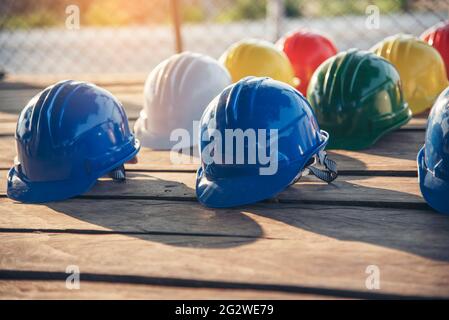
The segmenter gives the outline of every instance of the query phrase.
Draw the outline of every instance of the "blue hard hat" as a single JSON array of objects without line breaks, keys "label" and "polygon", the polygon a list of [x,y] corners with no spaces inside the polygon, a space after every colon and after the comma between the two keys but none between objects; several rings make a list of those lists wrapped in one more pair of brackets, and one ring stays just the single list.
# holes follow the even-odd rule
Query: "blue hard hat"
[{"label": "blue hard hat", "polygon": [[66,199],[86,192],[94,185],[97,179],[116,170],[123,170],[123,164],[133,158],[141,146],[130,132],[127,117],[121,103],[109,92],[90,83],[71,81],[63,81],[45,89],[30,100],[19,116],[15,134],[17,149],[15,164],[8,173],[7,194],[9,198],[28,203],[39,203]]},{"label": "blue hard hat", "polygon": [[[307,166],[311,172],[323,180],[329,182],[335,179],[337,174],[335,163],[326,156],[324,150],[328,140],[328,134],[324,131],[320,130],[311,107],[302,94],[287,84],[265,77],[247,77],[228,87],[209,104],[201,117],[199,143],[201,154],[201,166],[197,172],[196,189],[197,197],[201,203],[209,207],[229,207],[253,203],[272,197],[296,181]],[[248,133],[247,137],[240,141],[244,155],[239,158],[237,151],[238,145],[237,140],[226,139],[227,134],[238,131]],[[312,166],[317,155],[322,165],[326,166],[327,172]],[[270,163],[260,160],[260,153],[272,156]],[[278,169],[268,174],[262,174],[262,169],[269,170],[270,166]],[[251,141],[248,129],[252,129],[254,133]],[[265,132],[265,135],[259,136],[259,132]]]},{"label": "blue hard hat", "polygon": [[425,142],[425,144],[418,154],[417,158],[419,182],[422,195],[428,204],[434,209],[439,212],[449,214],[449,120],[449,87],[440,94],[434,105],[428,118]]}]

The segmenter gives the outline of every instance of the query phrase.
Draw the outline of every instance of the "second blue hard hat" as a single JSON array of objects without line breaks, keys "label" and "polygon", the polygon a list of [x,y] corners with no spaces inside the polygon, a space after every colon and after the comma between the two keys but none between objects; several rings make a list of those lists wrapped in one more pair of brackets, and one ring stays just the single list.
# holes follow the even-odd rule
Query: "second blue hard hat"
[{"label": "second blue hard hat", "polygon": [[[197,197],[202,204],[211,207],[229,207],[253,203],[272,197],[296,181],[307,166],[313,174],[328,182],[337,178],[336,164],[326,156],[324,149],[328,140],[328,133],[319,129],[315,116],[307,100],[294,88],[284,83],[269,78],[247,77],[228,87],[209,104],[200,121],[200,136],[201,166],[197,173],[196,189]],[[315,158],[327,168],[322,170],[314,166]]]},{"label": "second blue hard hat", "polygon": [[428,204],[434,209],[442,213],[449,214],[449,115],[449,87],[441,93],[434,105],[428,118],[426,133],[425,144],[418,154],[417,158],[419,182],[422,195]]},{"label": "second blue hard hat", "polygon": [[17,149],[15,164],[8,173],[7,194],[9,198],[28,203],[39,203],[66,199],[86,192],[93,186],[97,179],[111,172],[115,179],[124,179],[123,164],[135,157],[140,147],[139,143],[130,132],[127,117],[121,104],[111,93],[92,84],[73,81],[63,81],[45,89],[33,98],[22,111],[19,117],[15,134]]}]

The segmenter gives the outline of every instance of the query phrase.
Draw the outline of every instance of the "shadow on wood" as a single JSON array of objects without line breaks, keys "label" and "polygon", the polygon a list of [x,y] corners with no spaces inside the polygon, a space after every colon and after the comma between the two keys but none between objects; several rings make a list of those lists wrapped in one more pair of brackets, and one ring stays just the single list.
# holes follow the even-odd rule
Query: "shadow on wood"
[{"label": "shadow on wood", "polygon": [[[84,202],[65,201],[46,204],[49,208],[75,218],[116,232],[130,235],[144,240],[160,242],[173,246],[207,248],[225,248],[239,246],[253,242],[260,238],[264,237],[261,227],[251,218],[237,210],[216,210],[205,208],[196,203],[195,198],[191,197],[192,191],[181,183],[170,181],[163,181],[163,185],[168,194],[174,189],[178,189],[176,194],[183,194],[177,201],[162,200],[158,201],[142,200],[117,200],[111,194],[111,199],[82,201]],[[108,184],[116,184],[110,180],[104,180],[101,187],[108,189]],[[142,187],[151,181],[138,180]]]},{"label": "shadow on wood", "polygon": [[[161,197],[160,201],[153,197],[130,200],[107,198],[84,200],[80,203],[75,200],[47,204],[50,208],[80,220],[117,232],[128,232],[130,236],[137,237],[144,240],[160,242],[173,246],[211,248],[224,248],[248,244],[266,236],[258,221],[262,218],[273,220],[304,230],[343,241],[356,241],[398,250],[441,261],[449,261],[449,251],[447,247],[449,240],[449,218],[429,210],[418,209],[419,203],[410,205],[406,203],[390,208],[386,207],[378,208],[378,203],[372,206],[340,205],[333,203],[313,204],[264,202],[259,204],[231,209],[212,209],[203,207],[196,202],[193,189],[182,183],[166,180],[151,181],[143,179],[134,181],[134,188],[142,190],[152,183],[165,186],[167,190],[176,190],[177,197],[170,201]],[[361,193],[372,194],[381,189],[358,185],[359,190],[352,200],[358,202]],[[114,181],[105,180],[100,183],[103,190],[107,190]],[[400,198],[404,196],[402,192],[388,190],[393,198]],[[304,193],[308,193],[306,188],[317,188],[312,185],[295,185],[295,188],[304,188]],[[407,194],[408,197],[420,197]],[[332,185],[323,187],[332,188]],[[290,237],[286,232],[285,237]]]},{"label": "shadow on wood", "polygon": [[367,149],[361,150],[361,152],[371,155],[384,156],[390,159],[397,159],[410,160],[416,162],[416,157],[418,152],[424,143],[425,135],[425,131],[406,131],[396,130],[385,135],[378,140],[375,145]]}]

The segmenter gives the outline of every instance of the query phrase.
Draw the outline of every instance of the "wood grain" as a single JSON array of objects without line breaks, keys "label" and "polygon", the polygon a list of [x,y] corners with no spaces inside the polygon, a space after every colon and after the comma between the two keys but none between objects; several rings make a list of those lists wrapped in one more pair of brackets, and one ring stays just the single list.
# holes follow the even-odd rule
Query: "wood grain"
[{"label": "wood grain", "polygon": [[215,210],[204,208],[196,204],[156,201],[108,201],[73,200],[45,205],[20,205],[5,199],[1,200],[0,267],[4,270],[43,270],[60,273],[70,264],[76,264],[85,272],[100,274],[114,274],[204,280],[304,286],[318,288],[341,288],[365,292],[365,270],[368,265],[377,265],[382,273],[382,292],[415,295],[449,295],[448,240],[449,219],[432,212],[413,210],[383,209],[301,205],[261,205],[229,210]]},{"label": "wood grain", "polygon": [[[294,185],[286,189],[270,201],[305,203],[323,203],[338,205],[350,205],[381,206],[405,208],[407,207],[426,208],[425,204],[422,198],[416,178],[404,177],[374,177],[342,176],[329,185],[312,176],[306,176]],[[91,191],[83,195],[89,197],[105,198],[109,197],[135,199],[151,199],[196,201],[195,188],[196,175],[192,173],[149,172],[128,172],[126,183],[117,183],[108,178],[100,179]],[[0,195],[6,195],[6,177],[7,171],[0,170]]]},{"label": "wood grain", "polygon": [[[19,87],[14,87],[14,83],[3,84],[3,90],[0,82],[0,123],[5,122],[16,122],[19,113],[31,98],[43,88],[32,85],[25,85],[15,84]],[[111,84],[104,87],[113,93],[124,105],[127,115],[131,122],[134,122],[143,106],[144,97],[143,96],[143,85],[117,85]],[[427,117],[420,116],[413,118],[409,123],[398,130],[423,130],[425,129]],[[4,130],[0,125],[0,131]]]},{"label": "wood grain", "polygon": [[[361,151],[332,150],[329,153],[333,159],[337,162],[339,170],[354,172],[367,170],[402,171],[416,172],[416,156],[424,141],[424,132],[415,131],[407,132],[397,131],[387,135],[374,146],[368,149]],[[196,171],[199,165],[199,158],[196,156],[191,157],[188,150],[182,155],[180,159],[173,162],[169,151],[162,151],[152,150],[148,148],[142,148],[138,155],[139,161],[138,165],[133,165],[133,169],[152,170],[185,170]],[[0,168],[4,169],[10,167],[16,154],[15,147],[15,142],[13,137],[0,137],[0,149],[2,152],[0,155]],[[198,154],[196,150],[194,154]]]},{"label": "wood grain", "polygon": [[[58,79],[49,77],[9,77],[0,86],[0,298],[137,298],[217,298],[264,298],[350,298],[449,297],[449,218],[431,211],[422,199],[416,177],[416,155],[424,141],[426,114],[414,118],[404,127],[383,137],[372,148],[356,152],[340,150],[330,151],[330,157],[336,160],[341,174],[333,184],[327,185],[311,177],[305,177],[270,200],[249,206],[219,210],[202,207],[195,199],[195,172],[199,164],[198,156],[183,155],[180,161],[171,161],[170,152],[142,148],[137,165],[127,165],[128,181],[121,184],[102,178],[91,191],[75,199],[41,205],[20,204],[6,198],[6,175],[15,155],[14,129],[18,114],[32,96]],[[95,77],[84,75],[76,78],[96,82],[109,90],[123,102],[132,126],[142,106],[143,76],[128,76],[113,79],[109,76]],[[81,269],[82,290],[68,290],[64,288],[65,270],[68,265],[77,265]],[[380,268],[380,290],[367,290],[365,283],[369,264]]]},{"label": "wood grain", "polygon": [[0,280],[0,298],[5,299],[62,299],[81,299],[94,300],[99,298],[116,300],[119,299],[157,299],[189,300],[210,299],[216,300],[243,299],[253,299],[257,296],[261,300],[276,299],[324,299],[328,298],[337,299],[340,297],[318,295],[316,294],[305,294],[289,293],[270,291],[263,292],[249,289],[241,290],[229,289],[225,290],[221,289],[196,288],[192,287],[167,287],[155,285],[137,285],[110,283],[104,282],[100,283],[85,281],[82,282],[79,290],[68,290],[65,286],[65,281],[60,280],[50,281],[28,281]]}]

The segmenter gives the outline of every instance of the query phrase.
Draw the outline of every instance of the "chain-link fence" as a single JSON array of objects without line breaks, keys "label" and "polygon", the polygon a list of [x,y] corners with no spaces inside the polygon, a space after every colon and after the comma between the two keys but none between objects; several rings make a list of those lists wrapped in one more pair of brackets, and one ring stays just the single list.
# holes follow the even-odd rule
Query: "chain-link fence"
[{"label": "chain-link fence", "polygon": [[217,57],[232,43],[246,37],[255,37],[274,41],[281,34],[300,27],[304,27],[320,31],[332,38],[340,50],[355,47],[366,49],[386,36],[401,32],[418,35],[427,28],[448,18],[449,0],[243,0],[23,0],[0,0],[0,68],[11,74],[134,73],[147,73],[160,61],[176,51],[177,45],[174,24],[176,15],[181,23],[179,44],[185,50],[200,52]]}]

